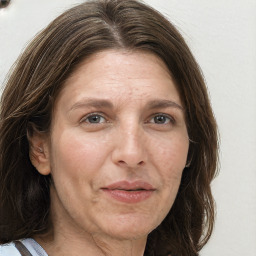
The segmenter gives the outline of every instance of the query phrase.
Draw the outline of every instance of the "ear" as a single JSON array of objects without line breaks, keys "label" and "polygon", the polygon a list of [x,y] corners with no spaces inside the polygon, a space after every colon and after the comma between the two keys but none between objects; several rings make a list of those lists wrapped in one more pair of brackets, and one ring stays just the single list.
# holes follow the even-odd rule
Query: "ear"
[{"label": "ear", "polygon": [[48,136],[44,133],[36,130],[34,128],[32,132],[31,129],[28,133],[27,131],[27,136],[29,143],[30,148],[29,149],[29,154],[30,160],[33,166],[37,169],[40,174],[45,175],[49,175],[51,171],[50,164],[49,144],[49,140]]},{"label": "ear", "polygon": [[190,139],[189,140],[189,148],[188,152],[187,159],[185,167],[186,168],[190,167],[193,159],[194,154],[192,150],[193,144],[197,143],[196,142]]}]

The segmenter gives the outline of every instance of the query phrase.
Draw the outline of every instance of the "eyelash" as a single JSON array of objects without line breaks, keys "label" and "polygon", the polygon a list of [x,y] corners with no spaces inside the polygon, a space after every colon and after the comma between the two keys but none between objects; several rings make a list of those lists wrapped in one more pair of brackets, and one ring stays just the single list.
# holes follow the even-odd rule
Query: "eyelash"
[{"label": "eyelash", "polygon": [[[175,124],[175,120],[172,116],[162,113],[156,113],[150,117],[146,123],[154,124],[158,125],[162,125]],[[91,113],[87,115],[83,118],[81,119],[80,123],[86,122],[88,124],[99,124],[106,123],[108,122],[102,113],[97,113],[97,112],[95,113]],[[92,122],[86,121],[91,117],[96,117],[102,119],[102,117],[105,121],[106,122],[99,121],[101,122]],[[154,119],[158,117],[163,117],[165,120],[165,122],[167,118],[168,122],[161,123],[151,122],[152,118],[155,122],[156,120]]]}]

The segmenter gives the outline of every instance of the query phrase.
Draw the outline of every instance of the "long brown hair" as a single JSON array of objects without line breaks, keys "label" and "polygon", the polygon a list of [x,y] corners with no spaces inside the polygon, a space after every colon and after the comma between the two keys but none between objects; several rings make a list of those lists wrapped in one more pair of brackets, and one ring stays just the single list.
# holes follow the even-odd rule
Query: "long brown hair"
[{"label": "long brown hair", "polygon": [[28,135],[34,129],[47,133],[50,129],[53,105],[65,81],[81,62],[91,54],[108,49],[122,49],[147,51],[156,54],[164,61],[175,81],[186,111],[186,120],[190,141],[188,160],[190,164],[184,169],[180,187],[174,204],[169,213],[160,226],[149,234],[145,255],[198,255],[199,250],[203,247],[210,237],[213,229],[214,219],[214,203],[211,191],[210,184],[216,173],[218,156],[217,149],[218,145],[216,124],[209,101],[205,84],[199,67],[181,35],[169,21],[156,11],[143,3],[135,0],[96,0],[83,3],[67,11],[58,17],[36,36],[19,58],[7,82],[1,99],[0,122],[0,242],[4,243],[13,240],[46,233],[50,227],[49,210],[50,200],[49,191],[51,176],[41,176],[30,162]]}]

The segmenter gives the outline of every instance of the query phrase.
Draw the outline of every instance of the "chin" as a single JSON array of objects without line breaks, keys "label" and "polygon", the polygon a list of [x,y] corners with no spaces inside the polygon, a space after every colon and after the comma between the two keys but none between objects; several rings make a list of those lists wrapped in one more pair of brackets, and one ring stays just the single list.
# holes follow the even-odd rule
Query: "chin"
[{"label": "chin", "polygon": [[146,218],[142,219],[143,218],[127,218],[127,216],[123,217],[120,217],[115,219],[113,222],[109,221],[108,224],[107,229],[109,234],[117,239],[126,240],[134,240],[143,238],[147,237],[149,233],[157,227],[160,223],[156,222],[152,222],[152,215],[150,219]]}]

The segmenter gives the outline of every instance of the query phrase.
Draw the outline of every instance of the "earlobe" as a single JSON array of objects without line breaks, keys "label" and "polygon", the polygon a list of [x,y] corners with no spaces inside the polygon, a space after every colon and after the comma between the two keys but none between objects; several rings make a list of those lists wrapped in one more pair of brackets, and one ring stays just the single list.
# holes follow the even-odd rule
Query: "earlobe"
[{"label": "earlobe", "polygon": [[29,143],[29,154],[30,160],[33,166],[37,169],[40,174],[45,175],[49,175],[50,173],[50,165],[49,148],[47,136],[41,132],[33,130],[32,135],[30,131],[27,135],[27,136]]}]

